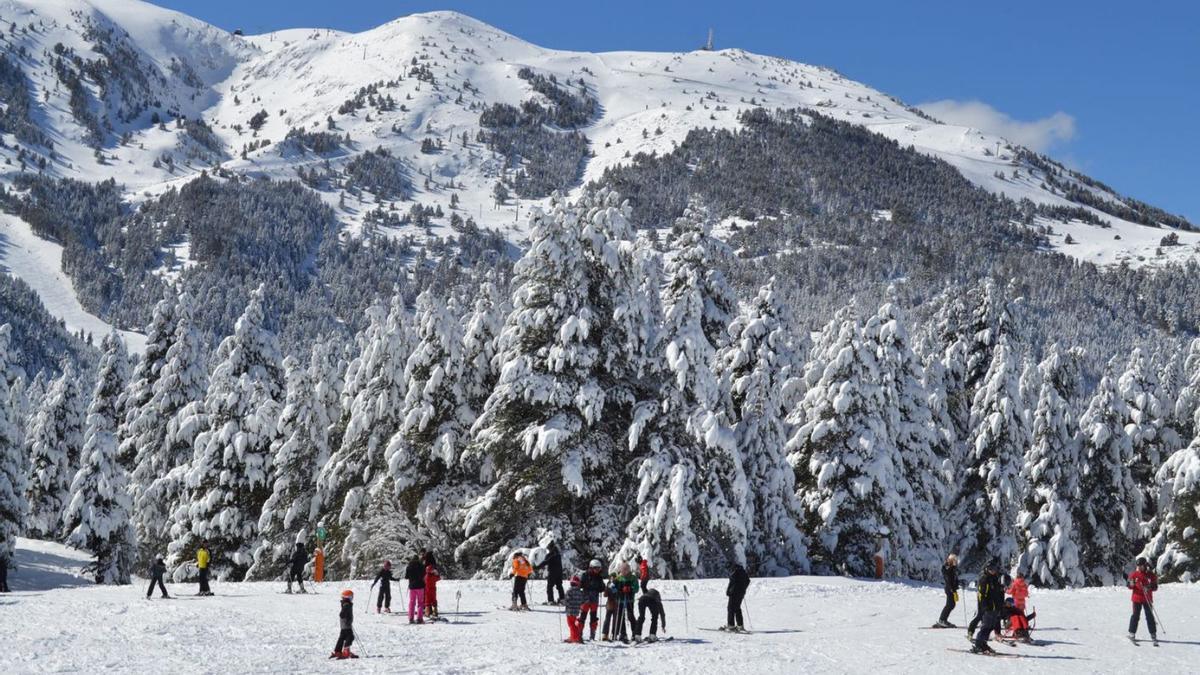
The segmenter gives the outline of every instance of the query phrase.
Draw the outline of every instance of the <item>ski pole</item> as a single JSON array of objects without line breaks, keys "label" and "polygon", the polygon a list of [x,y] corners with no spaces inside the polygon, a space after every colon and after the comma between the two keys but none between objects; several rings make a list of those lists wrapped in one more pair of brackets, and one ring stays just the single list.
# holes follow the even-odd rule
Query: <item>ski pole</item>
[{"label": "ski pole", "polygon": [[689,592],[686,583],[683,587],[685,610],[685,635],[690,635],[690,628],[688,614],[688,604]]},{"label": "ski pole", "polygon": [[1148,602],[1147,605],[1149,606],[1151,613],[1154,617],[1157,629],[1161,630],[1165,634],[1166,632],[1161,621],[1158,616],[1155,608],[1153,603]]},{"label": "ski pole", "polygon": [[563,622],[564,620],[563,615],[560,615],[560,620],[558,624],[560,635],[560,642],[563,641]]},{"label": "ski pole", "polygon": [[359,643],[359,647],[360,651],[362,651],[364,656],[366,656],[365,648],[364,650],[363,647],[364,646],[356,632],[352,628],[351,630],[354,637],[354,641]]}]

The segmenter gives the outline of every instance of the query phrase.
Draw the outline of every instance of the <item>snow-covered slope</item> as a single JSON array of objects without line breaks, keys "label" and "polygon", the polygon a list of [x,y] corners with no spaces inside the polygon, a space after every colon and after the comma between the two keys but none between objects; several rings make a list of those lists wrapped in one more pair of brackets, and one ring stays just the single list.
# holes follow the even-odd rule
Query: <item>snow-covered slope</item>
[{"label": "snow-covered slope", "polygon": [[[854,123],[951,163],[973,182],[993,192],[1053,205],[1079,207],[1045,181],[1044,171],[1018,158],[1019,148],[979,130],[939,123],[889,96],[828,69],[733,49],[679,53],[617,52],[595,54],[544,49],[456,12],[434,12],[407,16],[362,33],[300,28],[244,38],[183,15],[135,0],[0,0],[0,15],[22,28],[1,36],[0,48],[14,55],[30,81],[36,119],[56,144],[47,172],[89,180],[116,178],[134,203],[186,181],[216,163],[232,171],[291,178],[299,169],[341,164],[353,155],[382,146],[404,160],[412,171],[416,203],[448,209],[452,193],[460,199],[461,212],[519,242],[524,236],[521,215],[531,204],[517,200],[497,208],[492,196],[502,162],[476,139],[481,109],[496,102],[516,104],[536,95],[529,82],[516,76],[521,67],[574,84],[582,82],[598,101],[600,114],[584,130],[593,153],[582,172],[584,183],[640,151],[668,151],[694,127],[735,127],[740,112],[754,107],[807,108]],[[1164,230],[1128,222],[1086,207],[1112,227],[1049,221],[1052,243],[1066,254],[1102,264],[1176,260],[1194,256],[1200,233],[1179,232],[1181,245],[1156,254]],[[85,61],[118,55],[121,67],[108,75],[108,87],[84,77],[94,112],[107,111],[111,124],[98,152],[51,63],[60,52]],[[338,135],[350,135],[350,146],[325,157],[279,147],[289,129],[328,130],[331,120]],[[321,193],[353,231],[376,202],[369,193],[340,204],[335,190]],[[219,152],[199,152],[183,127],[169,122],[180,116],[207,121],[220,144]],[[370,85],[401,104],[388,112],[370,107],[342,114],[338,109]],[[9,136],[0,154],[0,180],[20,170],[15,144]],[[396,235],[445,236],[447,224],[397,229]],[[1098,199],[1116,203],[1122,198],[1101,187],[1087,187]],[[425,154],[419,148],[427,138],[443,141],[443,151]],[[250,119],[262,110],[267,116],[258,132],[250,129]]]},{"label": "snow-covered slope", "polygon": [[[1103,673],[1150,672],[1162,675],[1193,672],[1200,615],[1200,586],[1166,585],[1155,598],[1165,628],[1161,647],[1131,645],[1123,636],[1128,618],[1128,592],[1120,587],[1032,593],[1029,602],[1038,614],[1034,635],[1044,646],[995,647],[1023,659],[979,657],[947,650],[967,648],[962,630],[923,630],[939,612],[943,595],[935,586],[826,577],[797,577],[753,580],[747,599],[749,636],[704,630],[724,623],[724,580],[703,580],[683,582],[655,582],[665,601],[670,642],[628,648],[618,643],[563,644],[563,617],[556,608],[535,606],[532,612],[516,614],[496,608],[508,604],[508,584],[488,581],[442,581],[438,587],[441,609],[452,623],[410,626],[400,610],[404,604],[397,589],[391,616],[374,614],[369,581],[324,584],[309,595],[281,595],[282,583],[214,584],[215,597],[194,597],[195,585],[169,584],[174,600],[145,600],[143,581],[131,586],[83,586],[75,572],[85,561],[78,553],[54,544],[18,539],[17,571],[9,577],[14,593],[3,597],[5,673],[61,672],[196,673],[268,672],[325,673],[347,667],[359,672],[673,673],[678,672],[764,673]],[[366,657],[351,664],[326,659],[338,635],[338,595],[344,587],[355,590],[355,652]],[[543,584],[536,580],[530,585],[531,599],[539,599]],[[961,609],[951,619],[963,623]]]}]

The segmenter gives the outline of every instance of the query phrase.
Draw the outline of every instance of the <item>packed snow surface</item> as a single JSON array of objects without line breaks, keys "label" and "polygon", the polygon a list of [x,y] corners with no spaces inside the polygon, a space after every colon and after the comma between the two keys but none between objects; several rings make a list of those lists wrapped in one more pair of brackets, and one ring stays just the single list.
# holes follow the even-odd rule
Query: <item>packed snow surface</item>
[{"label": "packed snow surface", "polygon": [[[795,577],[753,580],[747,597],[749,636],[702,630],[724,623],[724,580],[652,583],[663,593],[672,642],[635,647],[603,643],[577,645],[561,643],[562,618],[557,608],[535,605],[530,613],[512,613],[497,607],[508,605],[508,583],[491,581],[442,581],[438,586],[440,605],[450,623],[410,626],[402,614],[404,592],[393,586],[393,615],[375,615],[368,581],[323,583],[313,595],[283,595],[283,583],[214,584],[215,597],[194,597],[195,585],[169,584],[174,600],[144,600],[144,580],[132,586],[95,586],[77,575],[87,556],[56,544],[21,539],[15,557],[20,569],[9,575],[13,593],[0,597],[1,637],[8,673],[51,672],[203,673],[273,672],[328,673],[343,669],[364,672],[667,673],[671,672],[810,673],[1175,673],[1194,672],[1200,653],[1200,586],[1165,585],[1155,599],[1163,623],[1161,646],[1133,645],[1124,636],[1128,619],[1128,592],[1122,588],[1032,592],[1028,603],[1039,612],[1034,635],[1044,646],[995,647],[1023,659],[982,657],[948,651],[967,648],[963,630],[925,630],[941,610],[942,591],[933,585],[827,577]],[[338,633],[338,595],[344,587],[355,590],[355,652],[367,658],[348,663],[327,660]],[[541,600],[544,583],[533,579],[528,592],[531,601]],[[961,607],[951,620],[964,623]]]}]

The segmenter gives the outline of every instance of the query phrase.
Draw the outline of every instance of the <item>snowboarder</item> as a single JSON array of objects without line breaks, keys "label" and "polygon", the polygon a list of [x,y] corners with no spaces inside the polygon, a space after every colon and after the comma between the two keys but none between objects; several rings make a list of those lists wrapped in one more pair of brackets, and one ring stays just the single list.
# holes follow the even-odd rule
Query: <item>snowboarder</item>
[{"label": "snowboarder", "polygon": [[1028,585],[1023,572],[1018,572],[1015,579],[1011,583],[1006,590],[1007,594],[1013,598],[1015,605],[1019,610],[1024,611],[1026,607],[1026,603],[1029,593]]},{"label": "snowboarder", "polygon": [[750,578],[744,567],[739,563],[735,563],[727,585],[726,594],[728,598],[727,609],[727,622],[722,630],[737,632],[744,632],[742,606],[747,589],[750,583]]},{"label": "snowboarder", "polygon": [[423,560],[425,565],[424,571],[425,585],[425,593],[424,597],[425,613],[429,618],[435,620],[439,618],[438,612],[437,595],[437,582],[441,579],[440,572],[437,566],[436,558],[432,550],[425,553]]},{"label": "snowboarder", "polygon": [[209,574],[210,554],[207,547],[208,545],[207,541],[202,541],[196,553],[196,565],[199,571],[199,589],[198,596],[213,596],[209,584]]},{"label": "snowboarder", "polygon": [[606,584],[600,561],[595,559],[590,561],[588,570],[581,580],[581,588],[586,596],[580,612],[580,620],[581,628],[584,621],[590,616],[590,630],[589,639],[595,641],[597,629],[599,622],[599,606],[601,594],[606,594]]},{"label": "snowboarder", "polygon": [[643,590],[647,589],[650,576],[650,570],[648,561],[639,554],[636,556],[636,560],[638,567],[638,579]]},{"label": "snowboarder", "polygon": [[1005,608],[1001,613],[1008,625],[1008,638],[1028,643],[1032,642],[1030,622],[1036,618],[1036,612],[1025,614],[1024,610],[1016,606],[1015,598],[1010,597],[1005,599]]},{"label": "snowboarder", "polygon": [[1139,615],[1144,613],[1148,630],[1153,642],[1157,646],[1157,629],[1155,617],[1153,610],[1153,593],[1157,590],[1158,584],[1157,575],[1149,569],[1147,558],[1138,558],[1136,562],[1136,570],[1126,578],[1127,585],[1131,590],[1131,597],[1133,609],[1129,624],[1129,636],[1131,640],[1135,640],[1139,621]]},{"label": "snowboarder", "polygon": [[643,593],[638,602],[638,617],[634,627],[635,640],[641,637],[644,626],[647,611],[649,611],[651,622],[648,641],[657,641],[657,632],[660,621],[665,632],[667,627],[665,612],[660,594],[656,589],[650,589],[643,587]]},{"label": "snowboarder", "polygon": [[170,598],[164,584],[164,575],[166,571],[166,567],[162,555],[157,555],[150,569],[150,582],[145,598],[150,599],[156,584],[160,590],[162,598]]},{"label": "snowboarder", "polygon": [[344,659],[360,658],[349,650],[355,638],[353,627],[353,599],[354,595],[352,590],[342,590],[339,617],[340,632],[334,649],[329,658]]},{"label": "snowboarder", "polygon": [[295,579],[299,584],[299,593],[303,594],[307,592],[303,584],[303,576],[304,568],[307,562],[307,556],[302,542],[296,542],[295,548],[291,556],[287,584],[286,593],[292,593],[292,583]]},{"label": "snowboarder", "polygon": [[[562,581],[563,581],[562,555],[556,542],[552,541],[547,545],[547,554],[542,563],[536,566],[535,570],[546,569],[546,580],[547,604],[556,605],[562,601],[564,593]],[[557,600],[554,592],[557,588]]]},{"label": "snowboarder", "polygon": [[[570,581],[570,589],[566,592],[563,601],[569,633],[568,643],[583,643],[584,611],[588,594],[582,589],[582,582],[579,576],[575,574]],[[593,635],[595,629],[593,624]]]},{"label": "snowboarder", "polygon": [[[978,633],[973,636],[968,628],[968,639],[974,638],[972,653],[995,653],[987,643],[992,632],[999,630],[1005,611],[1005,587],[1000,576],[998,559],[992,559],[987,564],[983,574],[977,584],[978,606],[979,610],[976,619],[980,622]],[[974,619],[971,626],[975,625]]]},{"label": "snowboarder", "polygon": [[633,574],[629,563],[624,562],[619,566],[618,575],[612,579],[616,591],[617,611],[617,618],[613,627],[614,637],[618,637],[622,643],[629,643],[628,633],[634,627],[636,594],[639,588],[638,580]]},{"label": "snowboarder", "polygon": [[510,610],[529,610],[525,590],[528,578],[533,572],[532,566],[523,553],[519,551],[513,554],[512,561],[513,584],[512,595],[512,604]]},{"label": "snowboarder", "polygon": [[9,560],[7,554],[0,554],[0,592],[6,593],[10,592],[7,580]]},{"label": "snowboarder", "polygon": [[418,556],[414,556],[407,565],[405,575],[407,581],[409,598],[408,605],[408,617],[409,623],[424,623],[425,601],[425,566]]},{"label": "snowboarder", "polygon": [[377,613],[391,613],[390,607],[391,595],[391,582],[399,580],[392,576],[390,560],[385,560],[380,570],[375,577],[372,583],[372,590],[377,582],[381,585],[377,599]]},{"label": "snowboarder", "polygon": [[958,598],[959,583],[958,572],[958,557],[954,554],[949,554],[942,569],[946,601],[935,627],[944,628],[952,628],[957,627],[948,620],[951,613],[956,606]]}]

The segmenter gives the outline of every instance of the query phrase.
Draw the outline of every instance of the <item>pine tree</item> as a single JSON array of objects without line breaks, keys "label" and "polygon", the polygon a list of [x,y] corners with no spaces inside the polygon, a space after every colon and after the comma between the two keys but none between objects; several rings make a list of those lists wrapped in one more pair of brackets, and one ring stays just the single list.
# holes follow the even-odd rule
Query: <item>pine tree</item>
[{"label": "pine tree", "polygon": [[[22,533],[26,521],[27,507],[25,499],[25,486],[26,468],[24,464],[24,452],[18,441],[18,425],[13,408],[7,405],[0,405],[0,557],[6,565],[11,559],[15,549],[16,537]],[[0,326],[0,401],[9,401],[9,381],[13,373],[15,358],[11,344],[11,326],[6,323]]]},{"label": "pine tree", "polygon": [[1200,407],[1200,338],[1196,338],[1189,343],[1186,356],[1181,369],[1182,385],[1174,403],[1172,418],[1176,423],[1176,433],[1183,439],[1193,439],[1200,434],[1194,424],[1194,414]]},{"label": "pine tree", "polygon": [[725,399],[721,404],[731,424],[734,450],[724,462],[735,473],[740,460],[743,470],[728,479],[729,507],[741,510],[747,533],[747,561],[750,568],[761,574],[786,574],[805,573],[810,569],[809,539],[800,527],[804,512],[796,493],[795,473],[784,449],[788,437],[787,414],[783,393],[788,375],[799,370],[804,355],[794,352],[797,342],[787,320],[789,314],[773,284],[761,288],[753,300],[731,321],[723,347],[715,359],[719,376],[718,393]]},{"label": "pine tree", "polygon": [[223,340],[215,354],[215,366],[204,402],[205,423],[195,438],[193,456],[185,476],[183,507],[176,511],[171,529],[170,557],[176,561],[191,559],[202,540],[207,540],[215,576],[240,581],[253,560],[259,514],[270,493],[271,446],[276,436],[276,424],[281,406],[282,375],[276,337],[264,327],[263,286],[251,294],[250,302],[236,323],[234,333]]},{"label": "pine tree", "polygon": [[491,393],[499,376],[499,365],[496,359],[499,339],[508,309],[506,302],[501,299],[494,282],[488,278],[480,285],[472,311],[464,320],[463,350],[464,370],[464,394],[473,414],[477,416],[482,410],[487,398]]},{"label": "pine tree", "polygon": [[893,535],[898,567],[908,578],[936,579],[945,552],[946,538],[942,514],[947,508],[947,485],[942,471],[950,452],[949,443],[935,423],[929,395],[923,383],[925,371],[910,345],[905,314],[895,302],[888,302],[864,325],[864,338],[875,344],[885,402],[886,423],[897,450],[899,471],[895,485],[899,495],[902,514],[900,527]]},{"label": "pine tree", "polygon": [[88,568],[99,584],[128,584],[134,563],[134,536],[130,521],[131,505],[127,487],[127,474],[119,461],[116,428],[119,417],[119,400],[125,385],[127,359],[121,338],[114,332],[104,339],[101,346],[103,353],[98,369],[96,383],[87,412],[85,438],[82,453],[83,464],[71,484],[71,500],[64,513],[63,518],[67,544],[90,551],[96,559]]},{"label": "pine tree", "polygon": [[330,369],[332,346],[327,343],[316,343],[313,348],[307,365],[290,356],[283,361],[286,383],[285,403],[279,418],[278,433],[272,466],[272,493],[264,504],[259,521],[259,542],[254,552],[254,563],[246,574],[249,579],[270,579],[278,577],[286,567],[296,542],[305,542],[312,530],[317,471],[330,456],[328,407],[325,402],[332,379]]},{"label": "pine tree", "polygon": [[[401,405],[405,397],[404,365],[412,348],[407,327],[409,318],[399,294],[393,296],[390,311],[376,306],[368,310],[368,325],[359,337],[360,353],[348,366],[345,379],[342,420],[334,427],[332,439],[339,445],[319,474],[317,488],[319,518],[329,533],[328,561],[331,574],[345,574],[360,555],[360,546],[368,535],[362,515],[370,507],[372,494],[382,498],[394,495],[394,487],[387,473],[386,444],[399,428]],[[379,484],[383,477],[389,478],[386,485]]]},{"label": "pine tree", "polygon": [[[146,329],[146,349],[134,368],[129,384],[123,395],[118,408],[122,415],[117,434],[119,446],[118,459],[128,472],[133,472],[136,466],[139,449],[148,445],[157,445],[161,440],[162,420],[149,405],[152,399],[154,386],[167,359],[167,355],[175,333],[175,305],[172,300],[164,299],[155,305],[150,322]],[[135,500],[137,487],[134,482]]]},{"label": "pine tree", "polygon": [[900,470],[898,454],[886,423],[890,414],[875,353],[867,343],[855,319],[843,321],[836,340],[824,352],[827,361],[817,382],[811,387],[790,420],[798,426],[787,444],[790,462],[796,468],[798,493],[807,513],[806,524],[819,550],[814,557],[818,569],[865,577],[874,572],[876,552],[887,554],[886,545],[903,521],[896,483]]},{"label": "pine tree", "polygon": [[70,496],[70,487],[75,474],[71,456],[78,457],[82,439],[79,410],[81,400],[75,368],[67,363],[60,377],[52,381],[30,423],[26,441],[29,463],[29,471],[25,497],[29,510],[25,528],[28,536],[40,539],[58,538],[62,532],[62,515]]},{"label": "pine tree", "polygon": [[1109,585],[1114,583],[1133,552],[1133,539],[1138,531],[1139,499],[1129,468],[1132,451],[1130,439],[1125,430],[1125,420],[1128,416],[1128,410],[1111,377],[1104,376],[1080,421],[1082,471],[1075,504],[1074,517],[1078,541],[1086,543],[1081,548],[1081,566],[1085,581],[1088,585]]},{"label": "pine tree", "polygon": [[1196,536],[1200,528],[1200,438],[1196,438],[1187,447],[1174,452],[1157,472],[1160,492],[1158,529],[1140,555],[1154,561],[1161,581],[1178,581],[1191,582],[1200,578],[1200,537]]},{"label": "pine tree", "polygon": [[998,558],[1003,566],[1014,561],[1018,551],[1013,529],[1022,492],[1020,466],[1029,440],[1023,418],[1024,407],[1019,390],[1019,363],[1006,338],[1002,338],[996,347],[992,362],[974,398],[971,413],[971,433],[967,441],[968,454],[959,479],[961,488],[951,521],[958,536],[960,556],[966,565],[978,564],[990,558]]},{"label": "pine tree", "polygon": [[1079,446],[1071,404],[1079,389],[1078,352],[1064,351],[1056,344],[1050,347],[1046,357],[1039,366],[1041,386],[1033,419],[1033,442],[1026,454],[1022,473],[1025,492],[1017,522],[1020,556],[1016,568],[1026,574],[1030,583],[1043,587],[1083,586],[1084,578],[1080,564],[1080,543],[1071,512],[1073,497],[1078,491]]},{"label": "pine tree", "polygon": [[135,466],[131,476],[131,494],[134,506],[133,522],[137,541],[139,566],[147,567],[156,556],[164,554],[169,538],[170,517],[182,498],[185,480],[196,434],[206,419],[201,411],[208,378],[203,351],[203,339],[194,325],[192,297],[183,292],[173,308],[174,327],[171,341],[151,389],[151,399],[133,414],[133,422],[128,426],[136,449]]},{"label": "pine tree", "polygon": [[1124,402],[1126,411],[1125,428],[1131,444],[1130,470],[1138,495],[1137,516],[1140,522],[1140,531],[1135,540],[1135,548],[1139,548],[1156,528],[1158,497],[1156,475],[1163,461],[1171,451],[1164,434],[1166,411],[1157,396],[1158,383],[1154,372],[1140,348],[1135,348],[1131,354],[1126,368],[1118,382],[1118,390]]}]

